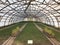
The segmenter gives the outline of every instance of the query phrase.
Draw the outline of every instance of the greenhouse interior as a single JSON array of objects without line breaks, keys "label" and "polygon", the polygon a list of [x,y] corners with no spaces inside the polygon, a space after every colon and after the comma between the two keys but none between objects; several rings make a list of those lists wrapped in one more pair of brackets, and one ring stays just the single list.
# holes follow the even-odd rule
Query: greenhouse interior
[{"label": "greenhouse interior", "polygon": [[0,45],[60,45],[60,0],[0,0]]}]

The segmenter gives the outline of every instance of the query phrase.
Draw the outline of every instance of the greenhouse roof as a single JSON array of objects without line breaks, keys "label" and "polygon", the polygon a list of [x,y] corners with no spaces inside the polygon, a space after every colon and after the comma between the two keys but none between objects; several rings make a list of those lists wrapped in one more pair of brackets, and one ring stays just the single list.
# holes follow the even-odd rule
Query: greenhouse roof
[{"label": "greenhouse roof", "polygon": [[15,22],[14,23],[22,21],[24,18],[27,18],[31,16],[31,17],[38,18],[41,22],[46,23],[50,25],[57,26],[55,27],[60,27],[60,0],[0,0],[0,24],[3,24],[1,26],[5,25],[9,25],[7,23],[11,24],[11,23]]}]

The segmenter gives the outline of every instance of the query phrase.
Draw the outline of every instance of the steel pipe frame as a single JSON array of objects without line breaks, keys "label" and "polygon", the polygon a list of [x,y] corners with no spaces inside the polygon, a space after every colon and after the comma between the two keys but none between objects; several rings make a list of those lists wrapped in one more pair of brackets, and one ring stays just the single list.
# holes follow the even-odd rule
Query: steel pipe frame
[{"label": "steel pipe frame", "polygon": [[[51,13],[52,15],[55,17],[56,21],[57,21],[56,17],[54,16],[54,14],[52,14],[51,12],[49,12],[49,10],[47,10],[48,12]],[[55,9],[54,10],[55,11]],[[52,8],[53,9],[53,8]],[[46,9],[45,10],[46,10]],[[58,12],[57,12],[58,13]],[[58,22],[57,23],[58,23]],[[59,24],[58,24],[59,25]],[[58,26],[59,27],[59,26]]]},{"label": "steel pipe frame", "polygon": [[[18,12],[15,10],[14,10],[14,11]],[[7,14],[9,11],[6,13]],[[16,6],[15,8],[17,8]],[[4,15],[5,15],[5,14],[4,13]]]},{"label": "steel pipe frame", "polygon": [[[57,21],[57,23],[60,23],[58,21],[56,17],[54,15],[55,14],[51,14],[53,13],[49,12],[49,10],[45,10],[48,11],[51,15],[52,15],[55,17],[56,21]],[[58,28],[59,26],[59,24],[58,24]]]},{"label": "steel pipe frame", "polygon": [[[48,5],[50,7],[59,14],[60,14],[60,13],[55,10],[55,9]],[[58,27],[59,27],[59,23],[57,17],[56,18],[56,19],[58,23]]]},{"label": "steel pipe frame", "polygon": [[[13,11],[13,9],[10,10],[4,14],[3,17],[8,13],[9,13],[9,11]],[[15,9],[14,11],[16,12]],[[17,8],[16,6],[15,8]]]},{"label": "steel pipe frame", "polygon": [[[55,9],[48,5],[46,6],[48,6],[53,9],[54,9],[54,11],[55,11],[60,14],[60,13],[56,11]],[[58,19],[54,16],[56,20]],[[59,28],[59,23],[58,26]],[[51,12],[51,14],[52,14],[52,13]]]},{"label": "steel pipe frame", "polygon": [[[12,16],[10,15],[6,18],[5,23],[7,19],[9,16]],[[10,13],[13,14],[14,12]],[[16,15],[16,16],[20,17],[17,15]],[[17,13],[15,13],[15,14],[16,14]]]},{"label": "steel pipe frame", "polygon": [[[54,22],[52,18],[48,13],[44,12],[43,10],[40,10],[45,13],[46,16],[49,18],[50,17],[53,23],[54,26]],[[39,13],[38,13],[39,14]],[[48,15],[48,16],[47,15]],[[48,17],[49,16],[49,17]],[[44,17],[43,18],[44,18]],[[51,24],[51,23],[50,23]]]},{"label": "steel pipe frame", "polygon": [[[54,16],[56,19],[58,24],[58,28],[59,27],[59,23],[57,18],[56,18],[57,17],[53,15],[55,14],[52,15]],[[54,12],[55,11],[60,14],[59,12],[57,12],[54,8]],[[50,5],[49,7],[51,7],[53,9]],[[52,13],[51,12],[51,14],[52,14]]]},{"label": "steel pipe frame", "polygon": [[[49,21],[50,25],[51,25],[50,19],[49,19],[50,15],[48,18],[47,13],[43,12],[45,15],[41,17],[45,18],[46,16],[46,19],[45,20]],[[40,17],[42,16],[37,16]],[[47,20],[47,19],[48,19],[48,20]]]},{"label": "steel pipe frame", "polygon": [[56,2],[59,6],[60,4],[60,2],[59,2],[55,0],[52,1]]},{"label": "steel pipe frame", "polygon": [[[48,15],[51,19],[53,23],[53,25],[55,25],[53,19],[50,15],[51,14],[49,14],[45,12],[44,12],[43,8],[41,11],[45,13],[46,17]],[[43,18],[44,18],[44,17],[43,16]]]},{"label": "steel pipe frame", "polygon": [[[9,20],[13,18],[11,17],[16,17],[20,18],[20,17],[16,15],[12,15]],[[4,27],[6,22],[6,21],[8,18],[10,17],[6,18],[6,20],[4,22]],[[18,20],[18,19],[17,18],[17,20]],[[8,21],[8,23],[9,23],[9,22]]]},{"label": "steel pipe frame", "polygon": [[[12,17],[9,19],[9,21],[10,23],[10,21]],[[14,15],[13,14],[13,16],[14,16]],[[23,17],[23,19],[24,19],[24,18]],[[8,24],[9,24],[9,23],[8,23]]]},{"label": "steel pipe frame", "polygon": [[[51,19],[49,20],[52,20],[53,24],[54,27],[55,25],[53,19],[50,15],[50,14],[47,13],[43,11],[46,15],[47,16],[48,15],[49,16],[48,19],[50,16]],[[51,25],[51,22],[50,23]]]},{"label": "steel pipe frame", "polygon": [[[17,13],[13,14],[14,12],[10,13],[9,16],[7,16],[7,18],[5,19],[5,21],[4,21],[4,26],[6,21],[9,18],[9,16],[17,16],[17,17],[22,17],[20,15],[15,15]],[[12,14],[13,14],[13,15]]]},{"label": "steel pipe frame", "polygon": [[[52,15],[54,16],[52,17],[55,17],[56,21],[57,21],[56,17],[54,15],[55,14],[53,14],[50,12],[49,11],[49,10],[44,9],[46,8],[40,7],[43,9],[47,11],[51,14]],[[50,17],[54,20],[51,16]],[[53,22],[54,22],[54,21],[53,20]],[[55,24],[54,23],[54,25],[55,25]]]},{"label": "steel pipe frame", "polygon": [[[4,7],[5,8],[0,9],[0,11],[9,6],[18,2],[22,2],[23,1],[17,1],[17,2],[11,3]],[[6,3],[1,3],[4,4]],[[2,2],[2,1],[1,0],[1,2]]]},{"label": "steel pipe frame", "polygon": [[[20,20],[20,19],[17,19],[18,17],[16,18],[16,20],[14,18],[12,19],[12,17],[15,17],[15,16],[13,16],[9,19],[8,24],[9,25],[10,21],[13,21],[13,23],[17,22],[18,20]],[[12,19],[12,20],[11,20]],[[14,21],[15,21],[15,22]]]},{"label": "steel pipe frame", "polygon": [[[53,18],[50,15],[51,19]],[[46,14],[48,14],[46,13]],[[42,8],[42,7],[41,7]],[[40,12],[40,11],[39,12]],[[46,16],[47,16],[47,15]],[[43,17],[44,18],[44,17]],[[54,21],[53,21],[54,22]]]}]

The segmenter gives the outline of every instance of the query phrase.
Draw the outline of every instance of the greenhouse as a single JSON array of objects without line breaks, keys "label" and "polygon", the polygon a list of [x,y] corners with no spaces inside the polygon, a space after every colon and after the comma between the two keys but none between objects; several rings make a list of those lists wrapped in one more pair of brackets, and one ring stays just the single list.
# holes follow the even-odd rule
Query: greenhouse
[{"label": "greenhouse", "polygon": [[0,0],[0,45],[60,45],[60,0]]}]

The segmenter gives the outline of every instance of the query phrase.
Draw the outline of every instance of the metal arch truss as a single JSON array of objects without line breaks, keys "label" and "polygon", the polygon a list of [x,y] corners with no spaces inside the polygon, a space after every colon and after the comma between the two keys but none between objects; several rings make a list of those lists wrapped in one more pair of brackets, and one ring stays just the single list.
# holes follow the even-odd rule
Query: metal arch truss
[{"label": "metal arch truss", "polygon": [[13,23],[19,22],[19,20],[22,20],[27,17],[31,16],[35,18],[40,20],[41,22],[46,23],[53,26],[56,26],[57,23],[57,27],[59,27],[60,29],[60,1],[58,0],[47,0],[49,1],[45,0],[0,0],[0,22],[3,22],[4,20],[4,26],[6,24],[7,20],[9,20],[8,23],[9,25],[11,21],[11,25]]}]

